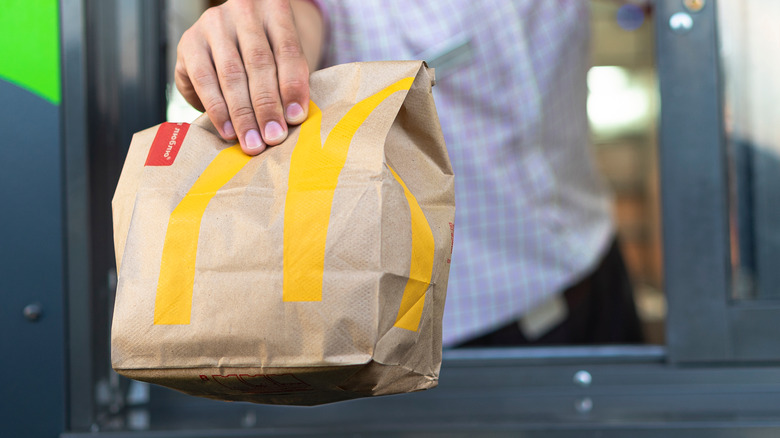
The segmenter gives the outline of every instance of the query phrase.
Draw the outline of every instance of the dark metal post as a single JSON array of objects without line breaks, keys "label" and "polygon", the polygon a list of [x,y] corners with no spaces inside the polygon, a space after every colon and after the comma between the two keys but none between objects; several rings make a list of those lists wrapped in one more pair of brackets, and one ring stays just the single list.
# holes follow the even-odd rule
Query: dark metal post
[{"label": "dark metal post", "polygon": [[729,355],[726,298],[730,289],[729,232],[727,193],[726,152],[723,133],[719,60],[716,33],[717,4],[715,0],[708,0],[700,11],[687,10],[681,0],[659,0],[657,4],[657,55],[662,105],[660,139],[660,156],[663,209],[665,287],[668,299],[667,340],[670,361],[677,362],[725,360]]},{"label": "dark metal post", "polygon": [[66,232],[66,283],[68,303],[68,355],[66,365],[68,372],[66,384],[68,388],[68,429],[85,430],[91,423],[93,408],[92,394],[94,393],[91,378],[92,371],[90,333],[91,314],[83,309],[89,309],[90,294],[89,207],[88,166],[86,127],[85,43],[84,34],[84,6],[82,0],[61,0],[61,26],[63,85],[63,127],[64,185]]},{"label": "dark metal post", "polygon": [[122,408],[124,400],[119,378],[110,368],[110,324],[116,281],[111,210],[111,201],[132,134],[164,120],[165,98],[165,48],[162,0],[61,0],[63,15],[64,122],[65,192],[66,197],[68,278],[67,283],[68,311],[68,381],[69,431],[95,431]]}]

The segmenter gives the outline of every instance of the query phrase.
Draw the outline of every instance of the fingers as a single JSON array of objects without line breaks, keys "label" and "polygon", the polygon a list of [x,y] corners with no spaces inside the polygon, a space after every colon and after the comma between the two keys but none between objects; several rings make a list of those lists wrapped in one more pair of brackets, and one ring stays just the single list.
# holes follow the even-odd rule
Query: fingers
[{"label": "fingers", "polygon": [[231,35],[229,31],[216,25],[209,40],[222,94],[226,103],[231,121],[243,150],[250,155],[256,155],[266,148],[266,144],[262,138],[253,106],[253,100],[250,95],[248,77],[241,55],[235,42],[235,36]]},{"label": "fingers", "polygon": [[174,72],[174,77],[177,88],[182,95],[189,104],[199,111],[204,112],[205,110],[194,88],[194,86],[186,73],[186,68],[182,60],[178,58]]},{"label": "fingers", "polygon": [[249,91],[257,122],[260,127],[263,139],[269,145],[274,145],[282,142],[287,136],[288,124],[300,124],[306,117],[309,97],[308,68],[300,42],[289,3],[285,1],[267,2],[267,19],[263,22],[251,20],[249,13],[238,16],[239,28],[250,31],[237,33],[237,36],[249,83]]},{"label": "fingers", "polygon": [[277,78],[285,116],[288,123],[293,124],[298,124],[304,121],[307,115],[309,98],[309,71],[308,66],[297,30],[292,10],[289,3],[280,4],[278,9],[274,11],[268,24],[267,32],[270,38],[272,45],[277,67]]},{"label": "fingers", "polygon": [[230,140],[235,139],[236,135],[228,112],[228,108],[222,94],[216,71],[214,69],[209,51],[205,45],[198,46],[185,49],[181,47],[182,44],[189,44],[187,40],[183,39],[179,49],[179,53],[187,52],[187,62],[180,55],[177,61],[175,72],[176,85],[183,96],[192,106],[199,110],[207,112],[208,116],[223,138]]},{"label": "fingers", "polygon": [[[287,125],[283,115],[278,83],[276,61],[269,42],[261,23],[242,23],[242,28],[252,30],[237,34],[247,78],[248,94],[252,110],[263,139],[269,146],[281,143],[287,136]],[[246,20],[245,17],[238,20]]]},{"label": "fingers", "polygon": [[223,5],[206,11],[194,26],[185,33],[179,45],[175,77],[177,86],[187,101],[196,108],[206,111],[213,124],[225,139],[237,139],[246,153],[256,155],[270,145],[281,143],[287,136],[289,124],[300,124],[307,117],[309,96],[308,67],[300,42],[289,0],[272,0],[261,2],[242,0],[231,0]]}]

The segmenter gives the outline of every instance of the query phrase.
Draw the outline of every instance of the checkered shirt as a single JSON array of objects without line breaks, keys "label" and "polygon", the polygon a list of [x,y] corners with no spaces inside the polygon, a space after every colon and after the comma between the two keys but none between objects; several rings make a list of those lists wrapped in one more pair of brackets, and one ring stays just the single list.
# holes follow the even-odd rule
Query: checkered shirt
[{"label": "checkered shirt", "polygon": [[434,97],[455,176],[456,214],[455,238],[443,330],[445,346],[456,344],[514,321],[583,277],[598,262],[614,235],[610,198],[598,176],[590,155],[586,107],[586,72],[589,66],[589,21],[588,0],[318,0],[328,31],[324,66],[357,61],[428,59],[437,64]]}]

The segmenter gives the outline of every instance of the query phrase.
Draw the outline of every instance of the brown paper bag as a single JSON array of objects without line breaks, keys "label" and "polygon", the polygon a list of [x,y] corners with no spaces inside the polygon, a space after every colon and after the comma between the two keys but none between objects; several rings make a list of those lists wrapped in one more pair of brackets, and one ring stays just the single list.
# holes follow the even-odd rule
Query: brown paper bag
[{"label": "brown paper bag", "polygon": [[436,386],[441,360],[441,325],[453,237],[454,203],[453,176],[431,94],[432,72],[421,62],[348,63],[312,74],[310,116],[301,126],[291,128],[288,140],[252,158],[243,154],[237,146],[222,140],[205,115],[190,125],[166,123],[134,135],[113,201],[116,254],[119,278],[112,330],[112,365],[119,374],[209,398],[267,403],[311,405],[365,396],[409,392]]}]

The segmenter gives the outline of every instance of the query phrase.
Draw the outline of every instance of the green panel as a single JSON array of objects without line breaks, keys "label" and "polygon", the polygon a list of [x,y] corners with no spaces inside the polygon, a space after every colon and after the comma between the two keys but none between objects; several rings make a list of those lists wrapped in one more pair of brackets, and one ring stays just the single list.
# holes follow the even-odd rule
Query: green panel
[{"label": "green panel", "polygon": [[0,9],[0,69],[0,77],[32,92],[55,104],[59,104],[61,99],[60,76],[59,27],[58,0],[3,0]]}]

